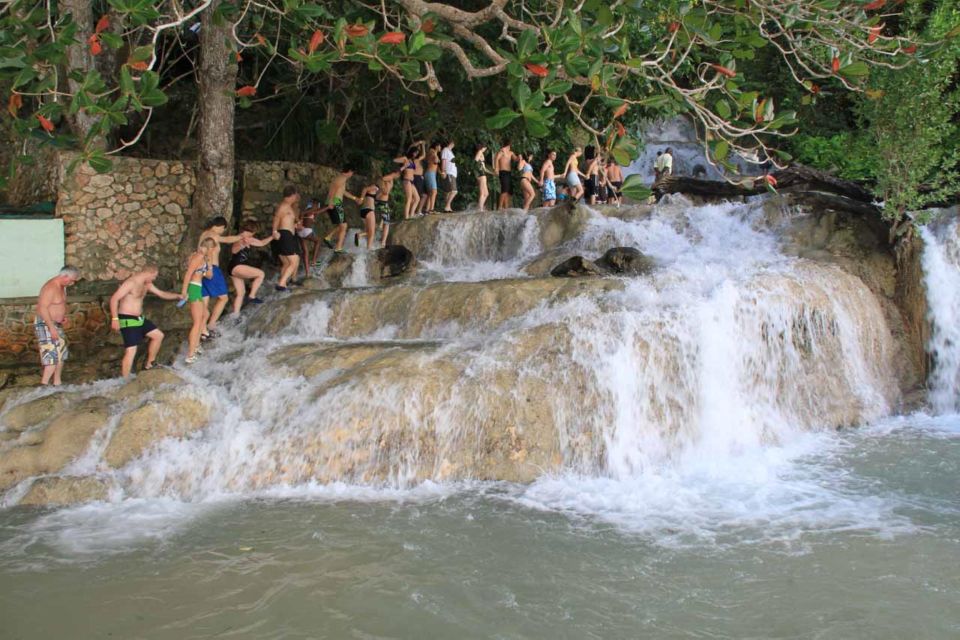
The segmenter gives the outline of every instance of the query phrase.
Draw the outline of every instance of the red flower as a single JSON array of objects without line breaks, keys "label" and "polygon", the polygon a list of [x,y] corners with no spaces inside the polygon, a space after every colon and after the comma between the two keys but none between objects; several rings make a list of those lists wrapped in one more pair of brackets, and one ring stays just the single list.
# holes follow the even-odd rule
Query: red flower
[{"label": "red flower", "polygon": [[832,60],[832,69],[833,73],[837,73],[839,71],[840,67],[840,58],[835,56]]},{"label": "red flower", "polygon": [[401,32],[389,32],[384,34],[379,38],[379,42],[383,44],[389,44],[396,45],[402,43],[405,39],[405,34]]},{"label": "red flower", "polygon": [[907,54],[911,54],[915,53],[917,49],[916,45],[910,45],[908,46],[903,48],[903,52]]},{"label": "red flower", "polygon": [[668,26],[668,30],[670,33],[674,33],[678,31],[680,27],[680,23],[678,22],[671,22]]},{"label": "red flower", "polygon": [[109,16],[105,14],[100,18],[96,24],[95,29],[95,33],[98,34],[107,29],[110,25],[110,21]]},{"label": "red flower", "polygon": [[239,97],[251,97],[255,95],[257,91],[255,86],[247,85],[236,90],[236,95]]},{"label": "red flower", "polygon": [[36,116],[44,130],[49,133],[52,133],[55,127],[53,123],[47,118],[40,114],[36,114]]},{"label": "red flower", "polygon": [[869,11],[881,9],[886,4],[886,0],[876,0],[867,4],[863,8],[865,11]]},{"label": "red flower", "polygon": [[733,78],[736,76],[736,72],[733,70],[723,66],[715,64],[711,64],[709,65],[719,73],[729,78]]},{"label": "red flower", "polygon": [[12,117],[17,117],[17,112],[22,106],[22,96],[17,93],[13,93],[10,97],[8,104],[8,111]]},{"label": "red flower", "polygon": [[549,74],[549,70],[544,66],[532,63],[526,63],[525,65],[526,69],[536,76],[541,77],[545,77]]},{"label": "red flower", "polygon": [[617,121],[615,123],[618,135],[622,137],[626,135],[626,131],[624,126],[621,122]]},{"label": "red flower", "polygon": [[102,47],[99,40],[98,36],[94,33],[88,40],[90,47],[90,51],[92,55],[96,56],[102,52]]},{"label": "red flower", "polygon": [[623,116],[627,111],[629,107],[629,103],[623,103],[615,110],[613,114],[613,118],[619,118]]},{"label": "red flower", "polygon": [[868,43],[874,43],[880,35],[883,25],[877,25],[871,28],[868,38]]},{"label": "red flower", "polygon": [[308,47],[308,52],[311,54],[317,49],[324,39],[324,34],[321,30],[316,30],[312,35]]},{"label": "red flower", "polygon": [[366,25],[360,24],[348,25],[345,30],[348,36],[352,38],[362,37],[368,34],[369,31]]},{"label": "red flower", "polygon": [[777,181],[776,179],[773,175],[767,174],[764,177],[765,181],[771,186],[776,187],[777,185]]}]

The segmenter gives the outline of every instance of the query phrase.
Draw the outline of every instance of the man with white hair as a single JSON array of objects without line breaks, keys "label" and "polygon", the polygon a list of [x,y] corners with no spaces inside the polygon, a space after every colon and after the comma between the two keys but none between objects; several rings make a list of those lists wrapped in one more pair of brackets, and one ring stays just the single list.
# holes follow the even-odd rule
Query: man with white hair
[{"label": "man with white hair", "polygon": [[61,378],[63,366],[69,354],[63,325],[66,319],[67,302],[66,297],[66,287],[73,285],[80,279],[79,269],[71,266],[64,266],[56,276],[46,282],[41,289],[35,309],[36,314],[34,328],[38,340],[42,371],[41,378],[41,385],[53,384],[58,387],[62,382]]}]

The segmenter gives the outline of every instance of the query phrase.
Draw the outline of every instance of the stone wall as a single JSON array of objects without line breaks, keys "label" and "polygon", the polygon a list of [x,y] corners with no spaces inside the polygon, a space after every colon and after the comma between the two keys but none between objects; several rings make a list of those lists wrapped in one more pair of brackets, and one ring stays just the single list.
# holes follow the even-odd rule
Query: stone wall
[{"label": "stone wall", "polygon": [[63,218],[67,262],[80,268],[87,280],[122,280],[148,263],[159,265],[161,272],[178,269],[178,249],[190,211],[196,182],[194,170],[189,162],[117,158],[110,173],[98,174],[85,165],[78,165],[71,175],[64,170],[73,158],[65,153],[59,160],[64,175],[57,204],[57,215]]},{"label": "stone wall", "polygon": [[[5,300],[0,304],[0,367],[7,364],[30,362],[35,361],[39,368],[39,358],[36,339],[33,327],[35,315],[36,298],[17,298]],[[108,330],[107,314],[104,310],[103,300],[99,298],[83,297],[71,297],[68,293],[67,336],[71,351],[82,352],[101,340]]]},{"label": "stone wall", "polygon": [[[239,164],[240,213],[242,219],[255,219],[268,228],[272,223],[272,216],[285,186],[292,184],[298,188],[302,197],[301,207],[305,206],[307,199],[319,200],[324,203],[331,182],[339,174],[339,170],[317,164],[285,162],[244,162]],[[347,185],[355,195],[362,187],[365,179],[361,176],[354,176]],[[345,204],[348,214],[356,214],[358,210],[354,202],[347,199]],[[323,231],[328,227],[325,216],[318,220],[318,230]],[[358,225],[360,217],[356,216],[356,220],[351,220],[351,224]]]}]

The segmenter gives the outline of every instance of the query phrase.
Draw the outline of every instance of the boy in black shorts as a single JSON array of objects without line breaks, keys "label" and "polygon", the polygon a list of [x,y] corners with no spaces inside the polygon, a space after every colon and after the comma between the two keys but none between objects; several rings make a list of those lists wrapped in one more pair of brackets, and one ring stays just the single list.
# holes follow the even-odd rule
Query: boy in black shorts
[{"label": "boy in black shorts", "polygon": [[148,266],[144,270],[129,277],[117,290],[110,299],[111,329],[122,334],[125,349],[121,365],[121,375],[126,378],[131,372],[138,347],[145,339],[149,341],[145,370],[151,369],[155,363],[164,335],[155,325],[143,316],[143,302],[145,295],[149,292],[165,300],[181,300],[181,295],[160,290],[153,284],[158,274],[158,269],[154,266]]}]

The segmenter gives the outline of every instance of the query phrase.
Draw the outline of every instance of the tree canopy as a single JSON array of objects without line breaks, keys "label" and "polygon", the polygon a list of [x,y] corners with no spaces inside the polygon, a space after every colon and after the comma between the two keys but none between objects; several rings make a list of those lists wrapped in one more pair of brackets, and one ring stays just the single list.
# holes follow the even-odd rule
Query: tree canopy
[{"label": "tree canopy", "polygon": [[[693,118],[711,160],[723,165],[734,150],[759,163],[791,159],[782,142],[797,126],[796,110],[781,108],[785,82],[811,100],[825,92],[871,91],[871,74],[891,74],[933,54],[960,31],[956,25],[933,35],[902,16],[903,0],[464,0],[457,2],[350,0],[311,2],[300,0],[118,0],[45,2],[14,0],[0,8],[0,85],[9,95],[5,117],[15,136],[81,149],[83,159],[99,170],[109,170],[111,155],[131,151],[149,130],[153,116],[177,92],[191,93],[197,76],[196,32],[205,11],[216,23],[228,25],[230,63],[238,66],[234,95],[239,107],[265,113],[270,103],[290,105],[282,119],[298,118],[318,147],[334,142],[357,117],[356,105],[404,114],[415,107],[441,131],[468,126],[479,139],[483,128],[537,140],[580,129],[625,165],[639,153],[638,124],[648,118],[683,113]],[[305,96],[340,93],[342,113],[297,110]],[[750,74],[759,59],[775,59],[783,82],[771,83]],[[389,129],[403,135],[403,125]]]}]

